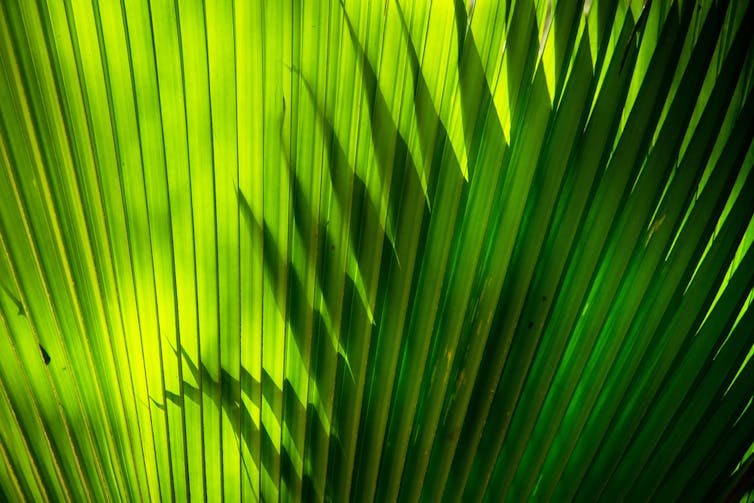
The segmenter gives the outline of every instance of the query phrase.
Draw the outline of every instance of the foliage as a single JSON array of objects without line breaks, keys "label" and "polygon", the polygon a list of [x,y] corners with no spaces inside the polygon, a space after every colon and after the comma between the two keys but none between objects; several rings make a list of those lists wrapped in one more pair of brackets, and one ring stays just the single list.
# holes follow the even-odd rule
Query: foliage
[{"label": "foliage", "polygon": [[754,310],[751,305],[754,270],[754,188],[753,5],[747,1],[613,0],[406,1],[74,0],[63,2],[8,0],[0,7],[0,500],[201,500],[332,501],[739,500],[752,490]]}]

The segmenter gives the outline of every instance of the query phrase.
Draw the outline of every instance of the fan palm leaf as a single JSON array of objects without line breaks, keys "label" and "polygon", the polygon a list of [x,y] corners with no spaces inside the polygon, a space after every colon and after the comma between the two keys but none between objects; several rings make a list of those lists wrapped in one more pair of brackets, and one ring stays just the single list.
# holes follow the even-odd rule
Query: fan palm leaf
[{"label": "fan palm leaf", "polygon": [[0,499],[11,501],[483,501],[746,500],[752,497],[754,434],[754,321],[754,224],[754,5],[750,2],[655,0],[367,1],[104,0],[55,2],[8,0],[0,5],[0,434]]}]

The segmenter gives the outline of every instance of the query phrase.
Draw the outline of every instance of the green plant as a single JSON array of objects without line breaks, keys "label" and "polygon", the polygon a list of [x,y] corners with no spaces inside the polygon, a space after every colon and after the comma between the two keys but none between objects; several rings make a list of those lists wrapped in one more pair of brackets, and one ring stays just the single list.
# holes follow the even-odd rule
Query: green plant
[{"label": "green plant", "polygon": [[393,501],[604,500],[740,500],[751,496],[754,376],[753,284],[754,102],[752,95],[754,5],[744,1],[515,0],[498,2],[142,0],[8,1],[0,4],[0,495],[5,500]]}]

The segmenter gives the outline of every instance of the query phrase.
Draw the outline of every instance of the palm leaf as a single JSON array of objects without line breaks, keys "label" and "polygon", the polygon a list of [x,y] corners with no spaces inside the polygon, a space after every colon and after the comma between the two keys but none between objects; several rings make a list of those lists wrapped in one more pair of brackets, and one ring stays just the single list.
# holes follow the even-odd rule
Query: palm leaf
[{"label": "palm leaf", "polygon": [[751,302],[754,283],[754,97],[754,6],[749,2],[521,0],[506,2],[370,2],[110,1],[29,2],[11,0],[0,5],[0,432],[0,501],[218,500],[249,501],[750,500],[752,493],[754,338]]}]

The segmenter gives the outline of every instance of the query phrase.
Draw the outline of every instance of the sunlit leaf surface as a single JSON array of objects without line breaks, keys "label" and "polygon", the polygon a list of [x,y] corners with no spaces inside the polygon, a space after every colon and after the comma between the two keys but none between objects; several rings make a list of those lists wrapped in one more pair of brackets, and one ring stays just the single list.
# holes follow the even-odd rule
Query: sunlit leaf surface
[{"label": "sunlit leaf surface", "polygon": [[0,500],[5,501],[660,501],[751,501],[754,476],[754,309],[751,304],[754,275],[754,3],[743,0],[433,0],[249,0],[6,0],[0,3]]}]

